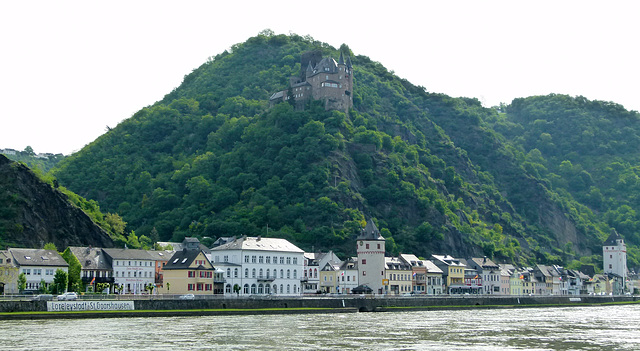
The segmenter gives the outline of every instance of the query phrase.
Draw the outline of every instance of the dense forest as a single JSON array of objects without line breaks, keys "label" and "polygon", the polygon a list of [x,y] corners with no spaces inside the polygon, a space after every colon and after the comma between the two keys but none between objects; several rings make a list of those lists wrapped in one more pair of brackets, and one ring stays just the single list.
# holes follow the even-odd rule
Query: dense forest
[{"label": "dense forest", "polygon": [[[364,55],[355,56],[345,44],[337,49],[308,37],[279,35],[266,31],[218,55],[184,77],[183,83],[155,104],[144,108],[75,154],[62,160],[50,173],[60,184],[97,203],[112,216],[122,216],[118,232],[130,236],[119,241],[152,243],[159,240],[180,240],[186,236],[197,236],[207,245],[220,236],[244,235],[284,237],[306,250],[333,250],[342,255],[354,255],[354,239],[368,218],[373,218],[387,240],[388,253],[410,252],[424,257],[436,252],[457,255],[485,255],[501,261],[529,264],[536,262],[574,266],[589,263],[601,268],[601,244],[613,226],[631,243],[629,267],[637,267],[640,259],[637,208],[639,204],[633,188],[640,185],[637,172],[638,115],[615,104],[559,95],[522,98],[499,108],[484,108],[476,98],[454,98],[429,91],[398,77]],[[268,108],[269,95],[287,88],[289,76],[300,74],[300,56],[309,50],[321,50],[324,56],[350,55],[354,68],[353,108],[348,113],[325,111],[320,102],[313,102],[302,112],[285,103]]]}]

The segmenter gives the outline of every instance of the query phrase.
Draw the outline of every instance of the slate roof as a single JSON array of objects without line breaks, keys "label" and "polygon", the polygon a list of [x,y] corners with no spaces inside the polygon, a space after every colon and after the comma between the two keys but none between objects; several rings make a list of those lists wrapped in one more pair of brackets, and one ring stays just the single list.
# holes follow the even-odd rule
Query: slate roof
[{"label": "slate roof", "polygon": [[[482,257],[484,258],[471,258],[470,260],[474,263],[479,267],[483,269],[495,269],[495,270],[499,269],[499,266],[487,257]],[[468,259],[467,262],[469,261]]]},{"label": "slate roof", "polygon": [[68,247],[76,258],[77,258],[80,263],[83,270],[112,270],[112,267],[101,248],[83,247]]},{"label": "slate roof", "polygon": [[112,259],[125,260],[156,260],[156,256],[150,254],[147,250],[131,249],[112,248],[106,249],[106,248],[102,250]]},{"label": "slate roof", "polygon": [[292,253],[303,253],[305,252],[285,239],[277,238],[248,237],[244,236],[231,242],[211,249],[211,251],[228,250],[242,250],[265,251],[294,252]]},{"label": "slate roof", "polygon": [[617,242],[617,240],[622,240],[623,238],[617,233],[615,229],[611,229],[611,231],[610,235],[604,243],[605,246],[614,246],[618,245]]},{"label": "slate roof", "polygon": [[424,260],[423,263],[426,268],[426,272],[429,273],[437,273],[442,274],[443,272],[440,268],[435,265],[432,261],[428,260]]},{"label": "slate roof", "polygon": [[379,240],[384,241],[385,239],[386,238],[382,237],[379,231],[374,222],[370,219],[369,219],[366,226],[363,230],[359,237],[355,240]]},{"label": "slate roof", "polygon": [[6,267],[14,267],[16,266],[14,262],[14,260],[11,254],[8,250],[0,250],[0,257],[1,261],[0,265]]},{"label": "slate roof", "polygon": [[[208,260],[205,254],[200,250],[189,250],[183,249],[185,250],[175,252],[175,253],[169,260],[164,267],[163,270],[168,270],[189,269],[189,268],[198,255],[202,253],[204,258]],[[213,265],[209,268],[200,265],[195,269],[200,270],[214,270]]]},{"label": "slate roof", "polygon": [[9,251],[13,257],[16,264],[20,266],[45,266],[68,267],[68,263],[61,257],[59,253],[54,250],[34,249],[18,249],[10,248]]}]

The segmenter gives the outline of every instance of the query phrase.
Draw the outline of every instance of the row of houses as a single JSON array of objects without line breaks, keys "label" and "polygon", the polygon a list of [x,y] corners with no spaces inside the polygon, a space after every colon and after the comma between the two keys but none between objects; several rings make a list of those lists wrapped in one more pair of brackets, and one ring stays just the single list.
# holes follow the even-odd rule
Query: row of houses
[{"label": "row of houses", "polygon": [[[173,249],[164,251],[81,247],[69,247],[81,265],[82,282],[88,290],[102,283],[115,293],[156,293],[212,295],[275,295],[296,296],[321,293],[332,294],[370,293],[385,295],[440,295],[444,294],[537,295],[620,294],[632,290],[638,280],[629,281],[627,276],[611,272],[596,275],[593,270],[584,272],[568,269],[555,265],[539,265],[521,268],[508,264],[498,264],[486,257],[457,258],[447,255],[433,255],[424,260],[412,254],[401,254],[394,258],[386,255],[385,241],[373,222],[369,221],[362,233],[356,240],[357,256],[342,260],[332,252],[305,252],[285,239],[255,237],[219,238],[210,249],[194,238],[187,238],[181,243],[170,243]],[[51,284],[56,270],[68,271],[68,265],[57,252],[49,250],[21,249],[0,250],[0,293],[18,293],[17,276],[23,272],[27,279],[26,290],[38,290],[41,284]],[[604,251],[609,252],[620,243],[617,234],[605,243]]]}]

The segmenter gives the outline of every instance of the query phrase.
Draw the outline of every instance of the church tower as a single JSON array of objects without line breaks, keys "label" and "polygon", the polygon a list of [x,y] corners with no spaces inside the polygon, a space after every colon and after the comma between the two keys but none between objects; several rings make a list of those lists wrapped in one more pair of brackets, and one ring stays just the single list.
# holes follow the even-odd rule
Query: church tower
[{"label": "church tower", "polygon": [[626,286],[627,275],[628,277],[627,264],[626,246],[622,237],[613,228],[610,235],[603,245],[603,257],[604,273],[612,273],[622,278],[622,283]]},{"label": "church tower", "polygon": [[385,239],[380,233],[373,221],[370,218],[366,226],[359,237],[356,240],[358,264],[359,285],[365,285],[371,288],[374,293],[381,294],[383,291],[383,280],[385,277]]}]

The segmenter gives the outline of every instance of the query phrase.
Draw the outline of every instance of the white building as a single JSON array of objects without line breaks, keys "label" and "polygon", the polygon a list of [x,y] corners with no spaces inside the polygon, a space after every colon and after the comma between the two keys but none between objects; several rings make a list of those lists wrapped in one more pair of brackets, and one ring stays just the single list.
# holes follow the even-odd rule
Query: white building
[{"label": "white building", "polygon": [[225,284],[224,291],[225,295],[236,293],[240,295],[279,295],[298,296],[302,294],[302,284],[304,261],[304,251],[284,239],[274,238],[248,237],[244,236],[233,241],[211,249],[210,259],[216,268],[222,268],[225,272]]},{"label": "white building", "polygon": [[613,228],[610,235],[603,245],[603,268],[604,272],[614,274],[620,277],[624,285],[628,278],[626,246],[622,237]]},{"label": "white building", "polygon": [[24,273],[26,278],[26,291],[36,291],[40,289],[40,285],[42,281],[49,286],[54,280],[55,273],[59,268],[68,274],[68,263],[54,250],[32,249],[18,249],[10,248],[9,251],[19,269],[19,274]]},{"label": "white building", "polygon": [[115,285],[122,288],[121,293],[127,293],[138,294],[145,293],[145,286],[155,284],[155,264],[157,258],[145,250],[129,249],[102,249],[110,263],[113,269],[114,281]]},{"label": "white building", "polygon": [[350,294],[354,288],[355,288],[359,285],[358,278],[358,273],[357,258],[351,257],[344,261],[340,267],[338,275],[339,283],[339,287],[338,292],[342,294]]},{"label": "white building", "polygon": [[483,289],[483,294],[499,294],[501,285],[500,278],[500,269],[498,265],[491,260],[485,256],[486,257],[480,258],[472,258],[467,260],[471,268],[475,269],[482,279]]}]

